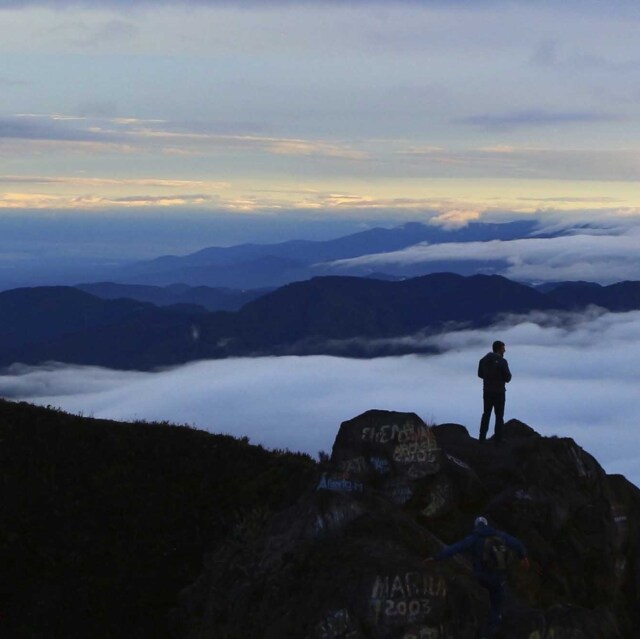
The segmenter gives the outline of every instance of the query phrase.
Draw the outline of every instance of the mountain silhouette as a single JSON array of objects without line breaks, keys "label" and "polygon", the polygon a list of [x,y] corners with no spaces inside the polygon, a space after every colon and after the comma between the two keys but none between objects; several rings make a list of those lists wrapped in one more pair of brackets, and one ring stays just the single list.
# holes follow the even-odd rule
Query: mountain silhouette
[{"label": "mountain silhouette", "polygon": [[626,281],[607,286],[586,282],[568,282],[560,284],[552,289],[548,294],[549,297],[571,309],[580,309],[592,304],[613,311],[621,312],[640,309],[640,282],[634,281]]},{"label": "mountain silhouette", "polygon": [[591,305],[617,312],[640,309],[640,282],[625,282],[605,287],[566,283],[546,292],[496,276],[477,275],[469,277],[444,273],[397,281],[347,277],[322,277],[290,284],[251,301],[235,312],[208,313],[200,307],[177,305],[164,308],[127,299],[102,300],[73,288],[51,287],[12,290],[0,294],[0,366],[15,363],[35,364],[50,360],[80,364],[92,364],[128,369],[148,369],[201,359],[240,356],[296,354],[330,354],[357,357],[368,357],[434,350],[434,341],[426,342],[423,338],[454,329],[487,326],[501,317],[539,311],[579,311]]},{"label": "mountain silhouette", "polygon": [[237,310],[247,303],[267,293],[270,289],[239,290],[227,288],[215,288],[203,286],[192,287],[185,284],[173,284],[165,287],[113,283],[115,282],[98,282],[75,285],[78,289],[103,299],[116,299],[127,298],[150,303],[159,306],[192,305],[199,306],[211,312],[220,310],[229,311]]},{"label": "mountain silhouette", "polygon": [[347,277],[325,277],[287,285],[245,306],[238,315],[239,331],[245,344],[249,347],[261,348],[295,344],[303,341],[344,340],[355,338],[386,338],[411,334],[426,328],[436,329],[448,323],[469,323],[481,326],[499,313],[523,313],[533,309],[552,309],[555,304],[533,289],[498,276],[480,276],[464,277],[447,272],[397,282]]},{"label": "mountain silhouette", "polygon": [[39,287],[15,289],[0,293],[0,349],[14,348],[32,343],[42,343],[66,333],[93,331],[103,326],[116,323],[134,315],[147,312],[155,307],[128,299],[106,303],[94,296],[70,287]]},{"label": "mountain silhouette", "polygon": [[150,368],[162,361],[176,363],[199,357],[197,350],[188,350],[189,339],[181,339],[183,334],[190,334],[194,318],[203,317],[204,309],[177,307],[160,308],[154,305],[129,299],[104,300],[72,287],[39,287],[26,289],[16,289],[0,293],[0,364],[19,362],[28,364],[52,360],[75,363],[104,365],[116,368]]},{"label": "mountain silhouette", "polygon": [[[495,239],[508,240],[531,236],[536,231],[537,223],[529,220],[507,223],[471,223],[464,227],[453,229],[413,222],[389,229],[375,228],[335,239],[322,241],[294,240],[273,244],[245,244],[228,247],[210,247],[185,256],[164,256],[148,261],[134,263],[113,273],[113,280],[122,283],[165,285],[181,282],[194,286],[245,288],[279,287],[293,281],[304,280],[316,276],[335,274],[335,267],[328,263],[335,260],[358,257],[369,254],[395,251],[423,242],[433,243],[483,241]],[[435,263],[416,267],[422,271],[404,274],[410,276],[453,269],[453,263]],[[455,265],[465,274],[473,274],[479,266],[498,268],[503,262],[471,264],[461,262]],[[354,273],[354,275],[368,275],[368,273]]]}]

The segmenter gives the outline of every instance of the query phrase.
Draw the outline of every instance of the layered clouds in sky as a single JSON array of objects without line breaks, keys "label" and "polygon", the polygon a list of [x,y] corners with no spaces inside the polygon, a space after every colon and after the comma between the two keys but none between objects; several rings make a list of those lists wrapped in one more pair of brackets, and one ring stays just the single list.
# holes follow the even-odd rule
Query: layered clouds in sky
[{"label": "layered clouds in sky", "polygon": [[453,332],[431,339],[445,351],[435,356],[410,356],[362,360],[327,357],[290,357],[203,361],[168,370],[150,373],[113,371],[104,369],[55,365],[39,368],[16,367],[0,376],[0,396],[48,404],[91,416],[127,420],[164,420],[192,424],[211,431],[250,437],[252,442],[316,454],[320,450],[330,450],[340,423],[372,408],[417,412],[426,421],[462,423],[476,437],[481,407],[481,382],[476,376],[477,362],[496,338],[504,339],[514,378],[508,388],[506,417],[523,420],[543,435],[571,436],[600,462],[609,473],[621,473],[640,486],[640,440],[637,435],[640,418],[640,312],[617,314],[593,312],[576,316],[508,318],[503,325],[484,330]]},{"label": "layered clouds in sky", "polygon": [[343,212],[353,207],[391,211],[509,207],[530,213],[537,206],[521,198],[548,199],[548,205],[576,212],[575,198],[582,198],[586,209],[608,197],[618,207],[640,208],[636,185],[639,176],[640,138],[637,78],[640,12],[637,3],[546,0],[538,2],[491,0],[475,2],[364,0],[354,2],[206,0],[132,2],[128,0],[72,1],[37,0],[24,2],[0,2],[1,41],[0,104],[0,209],[99,211],[115,208],[133,214],[143,209],[178,214],[182,209],[279,212],[285,210]]}]

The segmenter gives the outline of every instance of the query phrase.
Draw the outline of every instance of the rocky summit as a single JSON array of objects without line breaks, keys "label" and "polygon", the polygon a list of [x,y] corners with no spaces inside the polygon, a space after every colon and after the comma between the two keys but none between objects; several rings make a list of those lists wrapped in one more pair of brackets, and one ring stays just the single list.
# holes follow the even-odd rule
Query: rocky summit
[{"label": "rocky summit", "polygon": [[621,476],[607,475],[593,457],[568,438],[542,436],[516,419],[506,423],[503,444],[479,444],[461,424],[427,425],[416,414],[372,410],[341,424],[330,459],[321,464],[314,485],[295,505],[275,515],[268,524],[251,521],[209,556],[199,580],[182,593],[181,608],[172,614],[178,636],[194,639],[214,638],[393,639],[475,639],[489,612],[488,595],[474,577],[469,556],[463,555],[435,563],[423,560],[470,533],[475,516],[484,515],[491,524],[523,541],[532,564],[528,571],[513,557],[509,567],[509,585],[499,639],[636,639],[639,625],[638,592],[640,581],[639,527],[640,491]]}]

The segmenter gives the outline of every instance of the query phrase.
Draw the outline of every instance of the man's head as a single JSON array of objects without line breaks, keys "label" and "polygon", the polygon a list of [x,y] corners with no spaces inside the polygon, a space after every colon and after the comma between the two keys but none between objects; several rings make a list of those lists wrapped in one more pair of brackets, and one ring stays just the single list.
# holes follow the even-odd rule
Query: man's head
[{"label": "man's head", "polygon": [[475,528],[484,527],[488,526],[488,522],[486,518],[482,516],[480,516],[476,518],[474,522],[474,526]]},{"label": "man's head", "polygon": [[493,342],[492,348],[493,352],[497,354],[502,355],[505,353],[506,349],[504,342],[497,340]]}]

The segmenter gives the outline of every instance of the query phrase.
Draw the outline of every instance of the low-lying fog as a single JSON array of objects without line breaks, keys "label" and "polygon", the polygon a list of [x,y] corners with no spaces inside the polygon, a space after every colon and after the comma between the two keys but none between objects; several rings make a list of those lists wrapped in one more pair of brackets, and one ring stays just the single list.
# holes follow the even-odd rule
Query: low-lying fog
[{"label": "low-lying fog", "polygon": [[519,418],[544,435],[570,436],[597,459],[609,473],[621,473],[640,486],[640,439],[637,432],[640,414],[640,312],[614,314],[595,311],[579,317],[548,318],[542,315],[516,319],[490,329],[448,333],[433,340],[447,350],[436,356],[409,356],[359,360],[323,356],[240,359],[198,362],[159,372],[124,372],[99,368],[57,365],[35,368],[16,366],[0,375],[0,396],[54,406],[89,416],[122,420],[166,420],[193,425],[211,431],[249,437],[253,443],[317,454],[321,450],[329,452],[340,423],[372,408],[417,412],[424,420],[436,423],[455,422],[465,425],[473,436],[477,436],[481,405],[481,382],[476,376],[478,359],[488,351],[494,338],[505,341],[513,379],[508,387],[505,419]]}]

